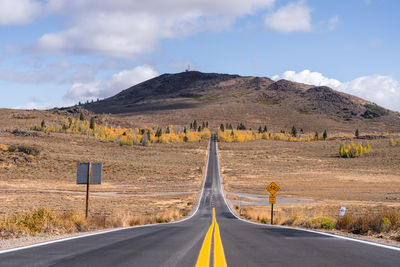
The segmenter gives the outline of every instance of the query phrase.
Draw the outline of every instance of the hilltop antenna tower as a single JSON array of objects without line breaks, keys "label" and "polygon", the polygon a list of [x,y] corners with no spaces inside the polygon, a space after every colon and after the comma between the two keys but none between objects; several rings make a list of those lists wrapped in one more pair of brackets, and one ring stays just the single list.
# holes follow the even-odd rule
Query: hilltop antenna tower
[{"label": "hilltop antenna tower", "polygon": [[189,72],[191,70],[190,65],[189,63],[188,66],[186,70],[184,71]]}]

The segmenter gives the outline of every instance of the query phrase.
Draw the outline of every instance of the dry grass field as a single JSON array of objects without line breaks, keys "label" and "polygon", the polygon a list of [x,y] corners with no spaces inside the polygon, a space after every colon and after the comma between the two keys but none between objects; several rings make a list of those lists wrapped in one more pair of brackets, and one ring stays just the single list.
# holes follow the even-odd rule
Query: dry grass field
[{"label": "dry grass field", "polygon": [[203,179],[207,145],[207,141],[181,144],[153,144],[149,146],[121,146],[117,144],[97,141],[84,136],[58,133],[28,132],[28,135],[11,132],[16,129],[27,130],[32,124],[39,123],[44,117],[47,121],[56,116],[52,113],[41,111],[22,111],[0,110],[0,143],[9,147],[13,145],[27,147],[34,147],[41,153],[36,157],[19,152],[0,151],[0,219],[30,210],[44,207],[50,211],[61,212],[72,211],[84,215],[86,185],[76,185],[76,162],[103,162],[103,185],[91,185],[90,210],[91,218],[102,218],[111,222],[116,226],[177,219],[187,215],[194,205]]},{"label": "dry grass field", "polygon": [[[89,224],[102,228],[176,220],[188,214],[196,201],[204,173],[207,141],[179,144],[153,144],[149,146],[123,146],[113,143],[97,141],[81,135],[54,133],[13,131],[29,129],[31,125],[38,125],[43,119],[47,121],[56,120],[58,113],[51,111],[0,110],[0,145],[30,147],[37,149],[41,154],[34,156],[21,152],[0,151],[0,220],[41,208],[59,214],[60,218],[72,211],[68,218],[75,226],[84,215],[85,203],[85,185],[76,185],[76,162],[104,162],[103,185],[91,185],[90,214]],[[275,215],[276,223],[312,227],[318,227],[320,217],[338,219],[339,208],[344,205],[347,209],[347,215],[355,217],[370,216],[374,214],[391,214],[397,218],[400,207],[400,146],[390,146],[388,138],[370,140],[372,152],[359,158],[339,158],[339,147],[342,142],[366,142],[356,139],[303,142],[292,142],[273,140],[262,140],[243,143],[219,143],[221,172],[228,198],[244,203],[252,196],[256,201],[234,207],[247,219],[269,223],[269,208],[258,200],[268,196],[265,187],[274,180],[281,188],[277,195],[278,202]],[[147,127],[164,124],[154,121],[149,114],[141,118],[133,116],[107,116],[107,122],[130,127]],[[3,235],[4,239],[14,235]],[[49,231],[52,235],[58,231]]]},{"label": "dry grass field", "polygon": [[[346,214],[355,217],[369,216],[385,211],[393,211],[398,218],[400,214],[400,147],[390,147],[388,138],[376,140],[369,140],[373,150],[370,154],[356,158],[339,158],[338,154],[341,141],[337,140],[310,142],[291,142],[262,140],[244,143],[219,143],[219,150],[221,161],[221,171],[224,182],[224,189],[229,192],[241,192],[252,194],[265,195],[266,200],[269,194],[265,188],[272,181],[276,182],[281,189],[277,194],[278,203],[275,208],[275,214],[276,222],[282,224],[303,224],[318,217],[324,217],[338,219],[340,206],[345,206],[347,210]],[[248,219],[269,223],[270,217],[270,206],[254,205],[249,204],[237,208]],[[291,201],[279,205],[279,197],[287,197],[300,200],[296,203]],[[227,195],[232,199],[240,199],[236,195]],[[362,142],[362,140],[348,140],[347,142]]]}]

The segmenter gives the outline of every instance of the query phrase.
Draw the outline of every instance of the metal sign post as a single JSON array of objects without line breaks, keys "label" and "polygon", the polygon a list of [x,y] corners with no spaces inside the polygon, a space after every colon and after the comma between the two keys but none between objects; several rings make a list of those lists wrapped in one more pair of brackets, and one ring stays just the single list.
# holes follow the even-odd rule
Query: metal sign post
[{"label": "metal sign post", "polygon": [[88,170],[87,183],[86,201],[86,208],[85,217],[87,220],[88,216],[89,200],[89,189],[91,177],[91,168],[92,164],[89,162]]},{"label": "metal sign post", "polygon": [[272,202],[271,207],[271,225],[273,225],[273,209],[274,205]]},{"label": "metal sign post", "polygon": [[269,198],[269,202],[271,205],[271,223],[273,226],[273,217],[274,213],[273,211],[274,205],[276,202],[276,198],[275,193],[280,190],[279,186],[273,182],[266,187],[270,194]]},{"label": "metal sign post", "polygon": [[86,220],[88,218],[89,206],[89,200],[90,184],[101,184],[102,176],[102,163],[94,163],[88,162],[90,163],[78,163],[77,170],[77,184],[86,184],[86,190],[87,188],[86,197],[86,207],[85,216]]}]

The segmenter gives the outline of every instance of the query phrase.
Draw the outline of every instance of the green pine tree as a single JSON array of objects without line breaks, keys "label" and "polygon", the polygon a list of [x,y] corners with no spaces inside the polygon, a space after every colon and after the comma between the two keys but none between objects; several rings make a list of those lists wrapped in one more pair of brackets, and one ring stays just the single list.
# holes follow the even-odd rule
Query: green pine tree
[{"label": "green pine tree", "polygon": [[91,117],[90,122],[90,129],[94,130],[95,128],[95,121],[94,117]]},{"label": "green pine tree", "polygon": [[160,128],[158,128],[155,134],[155,136],[159,138],[160,137],[162,136],[162,129]]},{"label": "green pine tree", "polygon": [[297,130],[295,126],[293,126],[291,131],[291,135],[294,137],[298,136],[297,135]]}]

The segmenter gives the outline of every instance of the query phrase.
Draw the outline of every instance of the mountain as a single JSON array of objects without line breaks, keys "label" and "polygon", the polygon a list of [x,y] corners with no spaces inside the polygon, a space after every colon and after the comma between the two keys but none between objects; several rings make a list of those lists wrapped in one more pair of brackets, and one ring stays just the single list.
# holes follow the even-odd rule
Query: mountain
[{"label": "mountain", "polygon": [[267,124],[276,130],[289,128],[293,125],[311,131],[320,129],[341,130],[351,130],[355,127],[366,130],[381,130],[400,131],[400,118],[399,113],[391,111],[373,103],[354,96],[337,91],[325,86],[315,86],[283,80],[275,81],[265,77],[257,77],[189,71],[175,74],[164,74],[124,90],[112,97],[93,103],[83,104],[84,108],[97,113],[111,113],[130,118],[141,123],[164,125],[165,124],[184,124],[195,119],[209,121],[215,125],[228,122],[235,123],[243,122],[252,127]]}]

